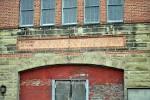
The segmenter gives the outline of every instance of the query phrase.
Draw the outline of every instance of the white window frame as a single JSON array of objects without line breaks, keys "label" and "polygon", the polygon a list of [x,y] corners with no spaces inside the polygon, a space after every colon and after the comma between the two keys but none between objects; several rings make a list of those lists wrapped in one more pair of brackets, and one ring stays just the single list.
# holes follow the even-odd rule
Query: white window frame
[{"label": "white window frame", "polygon": [[[41,10],[40,23],[41,26],[51,26],[55,25],[55,15],[54,18],[54,23],[44,24],[42,23],[43,13],[42,14],[43,8],[43,0],[41,0]],[[56,13],[55,14],[56,10],[55,12],[56,6],[56,0],[54,0],[55,5],[54,12],[54,16]]]},{"label": "white window frame", "polygon": [[[55,100],[55,93],[56,83],[55,85],[56,81],[59,81],[57,80],[52,80],[52,84],[51,82],[52,86],[52,100]],[[89,81],[87,80],[82,80],[85,81],[86,95],[86,100],[89,100]],[[66,80],[59,80],[62,81],[69,81],[70,79]],[[78,79],[73,79],[76,80]]]},{"label": "white window frame", "polygon": [[86,22],[85,19],[85,15],[86,17],[85,12],[86,7],[85,0],[84,1],[84,24],[96,24],[100,23],[100,0],[99,1],[99,8],[98,17],[98,21],[96,22]]},{"label": "white window frame", "polygon": [[[33,8],[32,10],[23,10],[21,9],[22,5],[22,0],[20,0],[20,14],[19,19],[20,17],[20,22],[19,23],[20,27],[32,27],[34,24],[34,0],[33,1],[33,6],[32,4]],[[32,24],[30,24],[26,25],[22,24],[22,11],[33,11],[33,19]]]},{"label": "white window frame", "polygon": [[[77,9],[77,3],[76,6],[76,22],[72,23],[64,23],[64,0],[62,0],[62,25],[76,25],[77,23],[77,18],[78,14]],[[76,0],[76,4],[78,1]]]},{"label": "white window frame", "polygon": [[[109,19],[108,6],[112,6],[109,4],[109,0],[107,0],[107,22],[110,23],[122,23],[124,19],[124,0],[122,0],[122,20],[109,20]],[[111,5],[114,6],[116,5]]]}]

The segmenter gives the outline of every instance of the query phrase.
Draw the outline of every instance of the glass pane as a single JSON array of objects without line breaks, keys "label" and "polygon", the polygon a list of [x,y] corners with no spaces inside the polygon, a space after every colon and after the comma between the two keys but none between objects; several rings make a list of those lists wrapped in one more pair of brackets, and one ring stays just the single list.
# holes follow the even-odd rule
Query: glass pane
[{"label": "glass pane", "polygon": [[55,11],[56,10],[43,10],[42,13],[42,24],[53,24],[54,23]]},{"label": "glass pane", "polygon": [[108,6],[108,20],[112,20],[115,21],[119,20],[123,20],[123,14],[122,10],[123,10],[122,6]]},{"label": "glass pane", "polygon": [[54,9],[55,7],[55,0],[42,0],[42,8],[45,9]]},{"label": "glass pane", "polygon": [[68,100],[69,95],[70,91],[70,81],[56,81],[56,85],[55,94],[55,100]]},{"label": "glass pane", "polygon": [[33,0],[21,0],[21,10],[27,10],[31,9],[32,11],[33,7]]},{"label": "glass pane", "polygon": [[73,9],[64,9],[63,13],[64,11],[63,16],[63,20],[64,24],[67,23],[76,23],[76,8],[71,8]]},{"label": "glass pane", "polygon": [[129,89],[128,92],[128,100],[150,100],[150,89]]},{"label": "glass pane", "polygon": [[85,6],[99,6],[99,1],[101,0],[85,0]]},{"label": "glass pane", "polygon": [[85,81],[72,81],[72,91],[73,89],[72,94],[72,100],[86,100],[86,94]]},{"label": "glass pane", "polygon": [[77,3],[77,0],[63,0],[64,7],[63,5],[64,8],[69,8],[76,7]]},{"label": "glass pane", "polygon": [[21,15],[22,19],[21,17],[21,23],[22,21],[21,25],[32,25],[33,23],[33,11],[22,11]]},{"label": "glass pane", "polygon": [[124,0],[108,0],[108,4],[113,5],[121,5],[123,1]]},{"label": "glass pane", "polygon": [[99,7],[89,7],[85,9],[85,22],[87,23],[98,22],[99,20]]}]

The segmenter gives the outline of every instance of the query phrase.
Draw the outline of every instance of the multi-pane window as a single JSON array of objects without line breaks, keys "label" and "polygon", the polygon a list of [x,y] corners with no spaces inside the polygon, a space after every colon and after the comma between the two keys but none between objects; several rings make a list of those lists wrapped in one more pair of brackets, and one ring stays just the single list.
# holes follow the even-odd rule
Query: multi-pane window
[{"label": "multi-pane window", "polygon": [[21,0],[20,9],[20,18],[21,16],[20,21],[20,25],[23,26],[32,26],[33,24],[33,13],[34,9],[33,11],[34,7],[34,3],[33,5],[34,0]]},{"label": "multi-pane window", "polygon": [[62,24],[76,24],[77,20],[76,21],[77,15],[77,0],[63,0],[62,5]]},{"label": "multi-pane window", "polygon": [[147,88],[143,89],[145,88],[141,89],[128,89],[128,100],[150,100],[150,89],[145,89]]},{"label": "multi-pane window", "polygon": [[43,26],[49,25],[53,25],[54,24],[55,16],[55,0],[42,0],[42,4],[41,9],[42,13],[41,11],[41,25],[45,25]]},{"label": "multi-pane window", "polygon": [[53,80],[52,89],[53,87],[52,96],[52,100],[88,100],[88,81],[86,80]]},{"label": "multi-pane window", "polygon": [[108,22],[123,22],[123,0],[107,0],[107,18]]},{"label": "multi-pane window", "polygon": [[99,21],[99,13],[100,15],[99,11],[100,13],[99,8],[100,3],[99,5],[100,0],[85,0],[85,5],[84,3],[85,7],[85,13],[84,22],[87,23],[98,23]]}]

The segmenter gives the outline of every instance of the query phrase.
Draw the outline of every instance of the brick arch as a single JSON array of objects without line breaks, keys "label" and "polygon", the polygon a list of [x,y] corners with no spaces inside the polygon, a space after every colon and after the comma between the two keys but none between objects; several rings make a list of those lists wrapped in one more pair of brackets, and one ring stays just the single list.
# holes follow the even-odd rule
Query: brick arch
[{"label": "brick arch", "polygon": [[[19,73],[20,77],[20,100],[45,100],[51,100],[52,96],[51,93],[52,95],[52,80],[54,79],[58,80],[63,79],[67,80],[74,79],[80,79],[89,80],[89,84],[90,88],[89,93],[89,100],[92,100],[97,97],[96,93],[97,93],[105,100],[111,100],[119,98],[122,100],[123,98],[123,91],[124,71],[121,69],[113,68],[100,65],[84,64],[58,64],[56,65],[52,65],[42,66],[35,68],[27,70],[22,71]],[[101,88],[103,91],[103,92],[100,90]],[[109,88],[109,93],[107,93],[108,91]]]},{"label": "brick arch", "polygon": [[62,66],[89,66],[93,67],[91,66],[96,67],[103,67],[105,70],[105,68],[108,69],[113,69],[118,70],[122,71],[120,70],[124,71],[124,69],[120,67],[117,67],[105,65],[96,64],[84,63],[62,63],[58,64],[49,64],[45,65],[33,66],[32,65],[29,67],[25,67],[21,69],[18,70],[18,73],[21,73],[26,71],[35,70],[33,69],[37,70],[35,69],[41,69],[49,67]]},{"label": "brick arch", "polygon": [[[102,65],[106,67],[110,67],[122,69],[124,70],[125,66],[124,68],[124,60],[111,60],[110,56],[105,54],[105,52],[89,52],[91,53],[86,52],[81,54],[80,54],[75,57],[73,55],[69,55],[65,56],[54,54],[50,54],[47,56],[45,56],[41,55],[44,57],[38,58],[36,56],[31,59],[30,59],[26,61],[20,61],[20,64],[22,67],[19,66],[17,70],[18,70],[18,72],[25,70],[31,69],[34,68],[41,66],[53,65],[62,64],[87,64],[91,65],[89,64],[98,65]],[[72,58],[74,59],[69,59]]]}]

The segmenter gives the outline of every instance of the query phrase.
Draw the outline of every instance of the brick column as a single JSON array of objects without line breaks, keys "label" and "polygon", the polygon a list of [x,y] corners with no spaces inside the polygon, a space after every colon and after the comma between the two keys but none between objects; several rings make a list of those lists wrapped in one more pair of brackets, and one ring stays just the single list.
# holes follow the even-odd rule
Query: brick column
[{"label": "brick column", "polygon": [[62,0],[56,0],[56,4],[55,13],[55,25],[57,26],[61,26],[62,22]]},{"label": "brick column", "polygon": [[84,0],[77,0],[77,24],[82,25],[84,24]]},{"label": "brick column", "polygon": [[100,0],[100,23],[102,24],[106,24],[107,22],[107,0]]},{"label": "brick column", "polygon": [[39,27],[40,25],[40,16],[41,12],[40,14],[41,10],[41,0],[34,0],[34,25],[35,27]]}]

